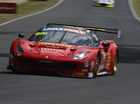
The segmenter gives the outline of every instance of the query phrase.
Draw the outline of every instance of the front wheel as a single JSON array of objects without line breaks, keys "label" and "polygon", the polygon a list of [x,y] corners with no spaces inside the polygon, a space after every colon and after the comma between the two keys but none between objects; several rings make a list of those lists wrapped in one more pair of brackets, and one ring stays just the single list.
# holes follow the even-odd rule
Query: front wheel
[{"label": "front wheel", "polygon": [[90,65],[90,69],[88,73],[88,78],[92,79],[90,78],[96,78],[98,69],[99,67],[100,62],[100,58],[101,57],[97,56],[96,61],[91,61]]},{"label": "front wheel", "polygon": [[90,63],[89,71],[88,69],[87,77],[90,79],[92,79],[96,77],[96,74],[94,72],[95,63],[96,62],[92,61]]},{"label": "front wheel", "polygon": [[17,73],[17,71],[14,65],[9,65],[8,64],[7,69],[12,71],[13,73]]},{"label": "front wheel", "polygon": [[9,66],[8,64],[7,69],[13,71],[11,72],[17,73],[16,67],[15,63],[12,62],[13,57],[9,57]]},{"label": "front wheel", "polygon": [[114,64],[111,75],[115,75],[117,71],[118,62],[118,58],[116,57],[114,61]]}]

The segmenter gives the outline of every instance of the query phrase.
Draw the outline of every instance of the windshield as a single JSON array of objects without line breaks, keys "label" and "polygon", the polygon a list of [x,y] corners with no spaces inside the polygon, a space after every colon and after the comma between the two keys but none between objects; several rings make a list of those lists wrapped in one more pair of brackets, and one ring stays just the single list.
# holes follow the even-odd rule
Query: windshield
[{"label": "windshield", "polygon": [[84,34],[80,34],[80,31],[79,33],[77,32],[65,31],[58,29],[60,30],[56,29],[58,30],[55,29],[55,30],[50,29],[52,30],[39,31],[32,35],[29,39],[31,41],[39,41],[53,43],[62,43],[66,44],[81,45],[85,45],[90,46],[88,45],[92,46],[96,44],[97,44],[97,42],[96,38],[91,37],[90,35]]}]

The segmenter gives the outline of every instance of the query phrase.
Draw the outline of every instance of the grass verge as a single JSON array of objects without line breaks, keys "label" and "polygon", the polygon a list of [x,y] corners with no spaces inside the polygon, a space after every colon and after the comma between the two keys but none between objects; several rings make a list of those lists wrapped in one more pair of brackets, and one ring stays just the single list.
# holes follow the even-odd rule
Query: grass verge
[{"label": "grass verge", "polygon": [[0,14],[0,23],[13,19],[18,17],[26,15],[40,11],[48,8],[52,6],[58,2],[58,0],[51,0],[41,1],[33,0],[29,0],[28,2],[18,5],[17,12],[16,14]]},{"label": "grass verge", "polygon": [[140,0],[132,0],[133,6],[136,13],[140,18]]}]

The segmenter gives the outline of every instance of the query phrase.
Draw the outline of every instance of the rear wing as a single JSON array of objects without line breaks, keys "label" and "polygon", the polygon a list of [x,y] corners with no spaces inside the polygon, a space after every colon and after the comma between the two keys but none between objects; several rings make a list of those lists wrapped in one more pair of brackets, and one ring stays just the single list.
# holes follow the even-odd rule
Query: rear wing
[{"label": "rear wing", "polygon": [[116,35],[118,39],[121,38],[121,30],[117,29],[107,28],[97,27],[94,27],[90,28],[86,28],[92,31],[98,32],[102,32],[109,33]]},{"label": "rear wing", "polygon": [[111,34],[114,35],[116,35],[114,36],[118,38],[117,39],[121,38],[121,30],[113,28],[97,27],[95,26],[90,27],[81,25],[80,26],[78,25],[73,25],[61,24],[49,23],[48,26],[67,26],[76,27],[80,27],[84,28],[88,30],[90,30],[96,33],[97,33],[97,34],[99,37],[98,32]]}]

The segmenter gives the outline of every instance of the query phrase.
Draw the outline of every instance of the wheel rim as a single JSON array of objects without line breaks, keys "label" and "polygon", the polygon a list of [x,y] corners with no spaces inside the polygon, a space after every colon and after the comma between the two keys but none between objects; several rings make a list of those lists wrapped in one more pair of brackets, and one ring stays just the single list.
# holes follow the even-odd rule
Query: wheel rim
[{"label": "wheel rim", "polygon": [[115,73],[117,70],[117,65],[116,66],[115,64],[113,69]]},{"label": "wheel rim", "polygon": [[115,59],[115,61],[113,69],[114,73],[113,71],[114,74],[117,70],[117,59]]}]

